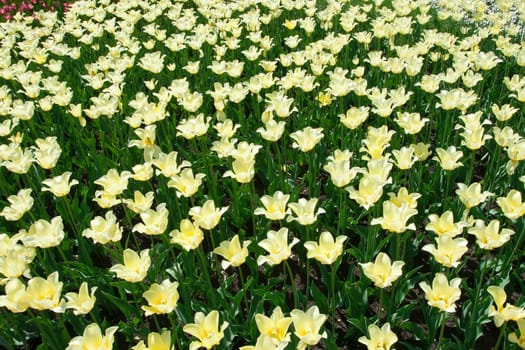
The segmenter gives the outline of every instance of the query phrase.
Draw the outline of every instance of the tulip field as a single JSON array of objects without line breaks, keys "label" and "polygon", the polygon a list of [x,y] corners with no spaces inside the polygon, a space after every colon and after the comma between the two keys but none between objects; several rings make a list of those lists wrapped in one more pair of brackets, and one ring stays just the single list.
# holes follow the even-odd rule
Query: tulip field
[{"label": "tulip field", "polygon": [[263,350],[306,349],[525,349],[525,75],[525,2],[518,0],[81,0],[66,4],[36,1],[13,4],[2,1],[0,36],[0,349],[77,350],[128,349],[138,350],[207,349]]}]

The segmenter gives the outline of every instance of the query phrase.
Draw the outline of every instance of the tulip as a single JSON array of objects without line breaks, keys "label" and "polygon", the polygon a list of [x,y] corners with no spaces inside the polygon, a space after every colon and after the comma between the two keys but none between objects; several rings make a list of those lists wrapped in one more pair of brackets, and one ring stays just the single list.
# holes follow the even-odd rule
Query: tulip
[{"label": "tulip", "polygon": [[201,347],[208,349],[208,350],[219,344],[224,335],[224,331],[228,326],[228,322],[223,322],[219,330],[219,311],[214,310],[206,315],[201,312],[197,312],[194,317],[195,323],[186,324],[183,328],[183,331],[199,339],[190,343],[189,350],[195,350]]},{"label": "tulip", "polygon": [[88,293],[88,286],[86,282],[83,282],[80,287],[78,293],[66,293],[65,297],[68,301],[66,303],[66,308],[70,309],[74,309],[73,312],[76,315],[80,315],[89,313],[92,309],[95,303],[96,299],[94,294],[98,287],[92,287]]},{"label": "tulip", "polygon": [[267,239],[262,240],[258,245],[267,251],[270,254],[266,256],[259,256],[257,260],[258,265],[263,265],[261,264],[267,263],[270,265],[276,265],[289,258],[291,254],[291,248],[299,242],[300,239],[294,238],[290,244],[288,244],[288,229],[283,227],[279,231],[275,231],[271,230],[267,233]]},{"label": "tulip", "polygon": [[148,270],[151,264],[151,260],[149,254],[149,249],[142,250],[139,255],[134,251],[128,248],[123,253],[123,264],[116,264],[110,268],[109,272],[114,272],[118,275],[116,276],[129,282],[139,282],[143,280],[146,276]]},{"label": "tulip", "polygon": [[164,279],[161,284],[153,283],[148,290],[143,293],[143,297],[148,301],[148,306],[144,305],[140,308],[145,311],[145,317],[154,314],[167,314],[173,311],[175,308],[179,299],[178,286],[178,282],[170,282],[169,279]]},{"label": "tulip", "polygon": [[402,261],[395,261],[392,265],[390,257],[386,254],[381,252],[376,257],[374,263],[361,263],[359,264],[362,268],[365,275],[373,282],[375,286],[381,288],[385,288],[391,286],[393,282],[397,280],[402,274],[402,267],[406,264]]},{"label": "tulip", "polygon": [[237,267],[244,264],[245,260],[248,255],[248,247],[252,241],[244,241],[242,247],[241,246],[239,240],[239,236],[235,235],[230,241],[222,241],[219,246],[212,251],[226,259],[221,262],[222,269],[226,269],[230,266]]},{"label": "tulip", "polygon": [[494,324],[499,328],[506,322],[510,320],[516,321],[525,318],[525,310],[523,307],[519,307],[506,303],[507,296],[503,288],[498,286],[489,286],[487,289],[488,292],[492,297],[496,306],[492,305],[489,308],[489,317],[493,317]]},{"label": "tulip", "polygon": [[398,338],[395,333],[391,331],[390,324],[386,323],[380,328],[373,324],[368,326],[368,330],[369,338],[363,336],[358,339],[358,342],[365,345],[368,350],[389,350],[393,344],[397,342]]},{"label": "tulip", "polygon": [[327,332],[320,333],[321,328],[328,316],[320,313],[317,306],[312,306],[305,312],[301,310],[295,309],[290,312],[295,331],[294,333],[300,340],[297,346],[297,350],[303,350],[311,345],[315,345],[323,338],[327,338]]},{"label": "tulip", "polygon": [[183,219],[180,223],[180,227],[178,230],[176,229],[170,232],[171,242],[172,243],[178,244],[183,247],[186,251],[192,250],[198,247],[203,240],[204,236],[202,231],[197,224],[192,222],[188,219]]},{"label": "tulip", "polygon": [[85,328],[82,336],[78,336],[71,339],[66,349],[67,350],[82,350],[86,349],[109,350],[113,349],[114,333],[118,330],[117,326],[110,327],[106,329],[104,337],[99,327],[96,323],[92,323]]},{"label": "tulip", "polygon": [[339,256],[343,253],[343,243],[348,237],[343,235],[337,237],[334,242],[333,236],[328,232],[326,231],[321,233],[319,243],[312,241],[305,242],[304,245],[307,250],[307,258],[313,258],[317,260],[322,264],[330,265],[336,261]]},{"label": "tulip", "polygon": [[419,285],[425,293],[425,297],[429,305],[433,307],[436,307],[442,311],[452,313],[457,309],[455,303],[460,299],[461,293],[459,286],[461,283],[461,278],[454,278],[449,282],[444,274],[440,273],[437,273],[432,283],[432,287],[425,282],[420,282]]}]

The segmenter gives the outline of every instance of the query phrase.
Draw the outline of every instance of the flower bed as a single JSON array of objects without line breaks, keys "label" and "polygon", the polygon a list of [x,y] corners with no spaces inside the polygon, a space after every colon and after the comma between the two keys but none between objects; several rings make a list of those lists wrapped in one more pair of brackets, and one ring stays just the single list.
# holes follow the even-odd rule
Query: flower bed
[{"label": "flower bed", "polygon": [[523,24],[525,8],[521,1],[500,0],[488,5],[482,1],[272,1],[104,1],[75,1],[65,14],[38,11],[0,24],[3,56],[0,66],[0,184],[0,345],[6,348],[73,349],[169,349],[173,348],[274,349],[418,349],[525,348],[525,317],[523,283],[525,119],[525,56]]}]

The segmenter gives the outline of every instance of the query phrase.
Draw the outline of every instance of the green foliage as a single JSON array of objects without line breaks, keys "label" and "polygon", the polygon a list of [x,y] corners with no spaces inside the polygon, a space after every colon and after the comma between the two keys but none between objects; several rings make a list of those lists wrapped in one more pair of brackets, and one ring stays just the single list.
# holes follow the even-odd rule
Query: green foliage
[{"label": "green foliage", "polygon": [[[113,348],[130,348],[153,333],[170,330],[171,344],[184,349],[197,339],[186,331],[198,312],[219,311],[219,325],[228,324],[215,347],[231,350],[256,343],[261,333],[257,323],[280,308],[285,318],[316,306],[325,320],[318,332],[320,345],[303,343],[297,319],[282,334],[287,350],[301,345],[331,349],[364,348],[363,339],[371,336],[370,325],[389,325],[397,338],[396,349],[471,349],[502,344],[510,348],[508,334],[520,331],[512,316],[498,329],[489,311],[495,302],[486,287],[501,286],[507,293],[506,305],[523,306],[524,204],[524,166],[525,94],[522,26],[523,10],[516,1],[510,12],[449,2],[367,1],[286,2],[263,1],[232,9],[217,2],[211,9],[198,2],[142,2],[78,1],[66,15],[35,12],[35,21],[21,16],[0,25],[5,60],[0,65],[0,234],[0,326],[0,348],[64,349],[94,323],[103,333],[117,325]],[[460,277],[460,297],[450,313],[434,299],[448,302],[449,291],[426,296],[420,283],[431,283],[439,272],[449,281]],[[177,300],[169,312],[147,313],[148,293],[165,279],[179,284],[156,299],[164,307],[170,298]],[[391,278],[391,267],[376,266],[375,277],[366,268],[381,252],[403,264],[401,277],[381,289],[376,280]],[[64,195],[57,193],[47,181],[71,171],[71,183]],[[241,244],[226,258],[215,249],[237,235]],[[480,238],[473,233],[497,219],[499,226],[496,236]],[[269,120],[285,124],[281,135],[272,140],[260,129],[272,129]],[[456,230],[454,247],[440,248],[435,238]],[[448,165],[439,152],[453,146],[460,156]],[[481,193],[460,194],[458,184],[481,184]],[[272,245],[269,232],[287,228],[286,240]],[[346,236],[340,251],[334,242],[318,242],[325,230],[335,239]],[[128,262],[127,248],[139,253],[148,249],[145,260]],[[13,205],[13,195],[30,188],[32,198]],[[264,202],[278,191],[290,197],[272,206]],[[74,302],[85,282],[89,290],[83,307]],[[510,118],[501,115],[494,106],[516,108]],[[129,265],[128,278],[115,272],[117,264]],[[366,110],[366,118],[352,127],[358,109]],[[246,51],[251,47],[264,50],[252,61]],[[303,136],[309,128],[317,129],[321,136]],[[295,48],[286,39],[295,35],[301,39]],[[481,77],[478,83],[468,84],[468,74]],[[276,70],[264,69],[264,61],[274,61]],[[257,11],[255,23],[250,25],[249,10]],[[191,168],[193,180],[179,179]],[[428,146],[428,154],[415,147],[419,142]],[[500,239],[501,247],[483,247]],[[442,218],[447,212],[454,216],[451,223]],[[182,227],[186,218],[198,226]],[[492,12],[491,23],[479,20]],[[416,153],[405,160],[399,152]],[[316,26],[309,32],[305,18]],[[302,200],[316,202],[308,209]],[[216,210],[206,212],[209,202]],[[339,170],[328,170],[336,162]]]}]

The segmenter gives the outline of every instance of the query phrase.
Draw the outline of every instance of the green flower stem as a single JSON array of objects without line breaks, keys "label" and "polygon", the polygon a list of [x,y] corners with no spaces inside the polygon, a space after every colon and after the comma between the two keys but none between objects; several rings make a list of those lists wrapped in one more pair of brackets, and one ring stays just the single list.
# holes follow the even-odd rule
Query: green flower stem
[{"label": "green flower stem", "polygon": [[440,332],[436,349],[439,350],[441,345],[442,340],[444,336],[445,324],[446,326],[447,313],[445,312],[442,313],[442,318]]},{"label": "green flower stem", "polygon": [[443,175],[446,175],[446,181],[445,192],[445,196],[448,196],[451,189],[450,187],[451,187],[452,174],[451,171],[445,172],[446,171],[442,169],[441,171]]},{"label": "green flower stem", "polygon": [[503,264],[501,270],[503,274],[502,276],[507,276],[507,272],[510,267],[511,262],[518,249],[518,247],[522,247],[525,237],[525,235],[523,227],[523,221],[518,221],[517,227],[516,228],[516,232],[519,232],[519,236],[518,240],[514,245],[512,252],[506,257],[506,259]]},{"label": "green flower stem", "polygon": [[[208,173],[210,177],[210,188],[213,198],[216,202],[220,200],[218,192],[217,185],[219,181],[217,178],[217,175],[212,166],[211,162],[211,158],[210,156],[206,156],[205,159],[205,163],[207,171],[207,175]],[[200,154],[205,154],[207,155],[211,153],[210,152],[207,146],[204,142],[204,138],[201,143],[202,147]],[[197,147],[196,143],[194,147]]]},{"label": "green flower stem", "polygon": [[99,324],[100,320],[99,313],[97,308],[93,308],[89,313],[91,320],[95,323]]},{"label": "green flower stem", "polygon": [[338,235],[342,235],[345,228],[345,226],[346,212],[344,204],[344,194],[342,190],[340,190],[339,193],[339,213],[337,231]]},{"label": "green flower stem", "polygon": [[335,281],[337,266],[333,266],[335,265],[335,263],[330,266],[331,270],[330,283],[330,306],[332,318],[332,333],[334,333],[336,320],[335,319],[336,302],[335,291]]},{"label": "green flower stem", "polygon": [[287,270],[290,280],[292,292],[294,300],[294,308],[298,308],[298,296],[295,284],[294,275],[289,264],[287,260],[285,260],[284,263],[285,270]]},{"label": "green flower stem", "polygon": [[177,328],[179,323],[174,316],[174,314],[177,312],[175,311],[176,312],[171,312],[168,314],[168,318],[170,323],[171,329],[174,330]]},{"label": "green flower stem", "polygon": [[66,210],[70,220],[71,225],[76,236],[78,237],[80,234],[79,230],[77,226],[76,221],[72,212],[71,206],[68,199],[66,198],[64,198],[64,202],[66,207]]},{"label": "green flower stem", "polygon": [[[27,180],[29,188],[32,189],[32,193],[36,194],[41,192],[41,186],[38,186],[33,179],[33,176],[28,172],[25,177]],[[40,206],[41,209],[45,214],[47,216],[46,206],[42,200],[42,196],[38,195],[39,196],[35,196],[37,201]],[[37,180],[40,178],[37,166],[34,164],[30,165],[33,169]],[[20,189],[24,187],[27,185],[22,186],[18,180],[18,188]]]},{"label": "green flower stem", "polygon": [[[366,243],[366,259],[370,260],[371,259],[376,248],[375,243],[377,239],[380,228],[380,225],[376,225],[372,226],[368,226],[368,233]],[[379,217],[379,215],[381,208],[376,205],[373,208],[373,212],[368,213],[369,220],[370,222],[375,218]]]},{"label": "green flower stem", "polygon": [[59,254],[63,261],[65,262],[69,261],[65,254],[63,249],[60,249],[60,247],[57,247],[57,249],[59,252]]},{"label": "green flower stem", "polygon": [[383,307],[384,303],[384,289],[380,287],[379,303],[377,317],[379,322],[381,323],[382,317],[383,317],[382,312]]},{"label": "green flower stem", "polygon": [[396,253],[395,260],[402,260],[401,251],[401,235],[403,234],[397,233],[395,234],[396,238]]},{"label": "green flower stem", "polygon": [[[500,159],[501,161],[502,155],[502,149],[499,145],[494,146],[496,148],[495,152],[491,154],[490,159],[488,163],[487,169],[495,169],[502,168],[500,167],[502,166],[497,164]],[[487,173],[488,177],[491,177],[492,181],[488,181],[490,185],[494,184],[495,180],[497,180],[497,173],[496,171],[492,172],[492,171]],[[487,188],[487,190],[492,190],[492,188]]]},{"label": "green flower stem", "polygon": [[[318,167],[316,163],[317,158],[316,155],[317,155],[313,150],[309,152],[308,153],[307,157],[308,161],[308,168],[306,176],[307,178],[308,185],[310,189],[319,189],[319,186],[316,186],[315,179],[316,181],[318,171]],[[310,195],[317,196],[318,196],[318,191],[316,192],[310,192]]]},{"label": "green flower stem", "polygon": [[129,248],[129,241],[130,237],[133,237],[133,240],[137,250],[141,249],[140,248],[140,244],[136,236],[132,231],[133,226],[131,218],[129,214],[129,210],[122,200],[121,204],[125,215],[125,219],[128,226],[129,226],[129,230],[130,232],[126,240],[125,244],[125,248]]},{"label": "green flower stem", "polygon": [[241,186],[235,179],[231,179],[231,196],[232,202],[231,206],[232,214],[233,217],[237,218],[241,217],[241,212],[239,207],[243,204],[241,202],[239,199],[242,197],[241,192]]},{"label": "green flower stem", "polygon": [[247,290],[244,290],[245,286],[245,281],[241,266],[237,266],[239,267],[237,269],[240,282],[240,287],[244,294],[243,297],[243,299],[245,306],[247,313],[249,309],[249,305],[250,305],[247,298]]},{"label": "green flower stem", "polygon": [[468,217],[470,210],[470,208],[466,207],[463,213],[462,217],[462,221],[468,221]]},{"label": "green flower stem", "polygon": [[[269,148],[268,152],[273,149],[273,153],[277,155],[276,160],[277,158],[277,165],[276,163],[277,168],[273,170],[276,171],[277,177],[279,183],[283,183],[282,172],[283,174],[283,168],[281,167],[285,166],[285,162],[278,142],[272,142],[271,145],[270,150]],[[273,164],[273,159],[271,156],[270,158]]]},{"label": "green flower stem", "polygon": [[161,238],[166,247],[170,250],[170,254],[173,260],[173,262],[177,261],[177,257],[173,248],[173,243],[172,245],[169,236],[165,233],[159,236],[161,237]]},{"label": "green flower stem", "polygon": [[[310,271],[310,259],[306,259],[306,287],[305,292],[306,300],[308,300],[308,294],[310,291],[311,282]],[[308,225],[306,228],[306,241],[310,241],[311,233],[311,229],[312,225]]]},{"label": "green flower stem", "polygon": [[[88,251],[88,248],[86,247],[86,243],[85,239],[77,226],[75,218],[73,214],[69,199],[68,198],[64,198],[65,208],[66,206],[66,211],[69,217],[71,226],[75,235],[80,250],[83,251]],[[67,261],[62,250],[63,249],[59,249],[60,252],[65,261]]]},{"label": "green flower stem", "polygon": [[469,152],[467,168],[466,183],[471,183],[475,166],[475,155],[476,151],[475,150],[471,150],[473,151]]},{"label": "green flower stem", "polygon": [[27,213],[33,222],[37,221],[38,220],[35,216],[31,210],[30,209]]},{"label": "green flower stem", "polygon": [[49,267],[51,271],[55,271],[58,270],[58,265],[56,261],[55,256],[52,250],[49,250],[49,248],[41,248],[36,250],[37,257],[38,259],[42,264],[46,271]]},{"label": "green flower stem", "polygon": [[217,305],[216,304],[215,296],[212,291],[214,290],[211,280],[211,278],[208,266],[208,262],[205,256],[204,250],[202,245],[201,244],[197,250],[200,258],[203,271],[202,271],[205,276],[205,279],[209,289],[207,294],[212,296],[211,297],[213,305]]},{"label": "green flower stem", "polygon": [[507,322],[504,322],[503,326],[500,328],[500,332],[497,339],[496,343],[493,349],[493,350],[497,350],[499,349],[501,344],[503,340],[507,325]]},{"label": "green flower stem", "polygon": [[249,184],[249,191],[248,195],[249,195],[250,204],[252,220],[252,235],[256,237],[256,232],[257,226],[256,221],[256,217],[253,213],[257,207],[257,197],[258,199],[257,193],[254,182],[253,178],[252,180]]},{"label": "green flower stem", "polygon": [[[213,249],[218,246],[216,245],[213,233],[210,230],[209,234],[211,246],[212,250]],[[202,248],[203,250],[202,245],[202,243],[200,246],[201,250]]]},{"label": "green flower stem", "polygon": [[[472,310],[471,314],[476,315],[477,313],[477,307],[478,301],[481,297],[481,288],[483,284],[484,277],[486,270],[485,268],[486,264],[481,264],[482,267],[479,279],[476,285],[474,300],[472,306]],[[464,344],[467,348],[471,348],[473,344],[467,343],[471,341],[470,340],[472,331],[475,330],[475,326],[477,321],[476,317],[470,317],[469,327],[465,331],[466,331]],[[486,253],[481,257],[482,261],[488,261],[489,259],[487,250]]]},{"label": "green flower stem", "polygon": [[[153,319],[156,329],[157,332],[160,332],[161,330],[160,324],[156,314],[153,314]],[[151,332],[151,329],[150,330]]]}]

